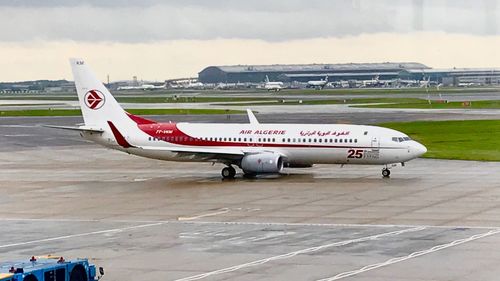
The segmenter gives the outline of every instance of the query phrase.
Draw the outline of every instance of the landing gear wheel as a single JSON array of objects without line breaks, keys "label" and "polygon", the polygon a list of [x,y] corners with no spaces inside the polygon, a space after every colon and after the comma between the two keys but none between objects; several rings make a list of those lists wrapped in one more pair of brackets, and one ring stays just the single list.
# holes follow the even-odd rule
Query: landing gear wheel
[{"label": "landing gear wheel", "polygon": [[386,168],[385,167],[382,171],[382,176],[385,178],[389,178],[390,176],[390,170]]},{"label": "landing gear wheel", "polygon": [[235,177],[236,173],[235,169],[231,166],[226,166],[228,167],[223,168],[221,172],[222,177],[225,179],[233,179]]}]

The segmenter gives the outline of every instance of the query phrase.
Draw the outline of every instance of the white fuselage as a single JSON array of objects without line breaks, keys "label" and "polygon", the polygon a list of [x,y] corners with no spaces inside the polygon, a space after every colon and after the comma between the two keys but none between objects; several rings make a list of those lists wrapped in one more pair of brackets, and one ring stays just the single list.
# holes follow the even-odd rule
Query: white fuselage
[{"label": "white fuselage", "polygon": [[137,146],[151,148],[147,150],[135,148],[123,148],[117,144],[111,132],[105,132],[102,136],[95,134],[85,134],[88,138],[109,147],[150,158],[174,161],[203,161],[203,159],[187,157],[163,148],[187,147],[200,150],[207,149],[225,149],[236,150],[246,153],[274,152],[284,156],[288,164],[303,165],[320,163],[327,164],[381,164],[402,163],[418,157],[426,151],[425,147],[409,138],[403,133],[390,129],[373,126],[354,125],[290,124],[230,124],[218,123],[214,124],[194,123],[155,123],[157,124],[138,125],[138,129],[131,132],[123,132],[127,141]]},{"label": "white fuselage", "polygon": [[269,91],[275,90],[273,91],[278,91],[282,89],[283,89],[283,83],[281,82],[266,82],[264,86],[265,89]]}]

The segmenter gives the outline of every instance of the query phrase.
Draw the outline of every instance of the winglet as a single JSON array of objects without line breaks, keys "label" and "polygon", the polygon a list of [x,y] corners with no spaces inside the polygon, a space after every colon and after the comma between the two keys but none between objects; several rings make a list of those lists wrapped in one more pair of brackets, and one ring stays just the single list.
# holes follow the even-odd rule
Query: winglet
[{"label": "winglet", "polygon": [[249,120],[250,124],[259,124],[259,122],[252,111],[253,110],[247,109],[247,113]]}]

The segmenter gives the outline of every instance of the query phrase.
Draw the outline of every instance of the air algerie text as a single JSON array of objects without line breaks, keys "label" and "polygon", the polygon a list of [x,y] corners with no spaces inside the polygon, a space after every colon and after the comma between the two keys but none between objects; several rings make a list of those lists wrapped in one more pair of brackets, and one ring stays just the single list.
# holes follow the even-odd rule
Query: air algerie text
[{"label": "air algerie text", "polygon": [[286,134],[286,130],[242,130],[238,133],[241,135],[252,135],[250,134],[259,135],[284,135]]}]

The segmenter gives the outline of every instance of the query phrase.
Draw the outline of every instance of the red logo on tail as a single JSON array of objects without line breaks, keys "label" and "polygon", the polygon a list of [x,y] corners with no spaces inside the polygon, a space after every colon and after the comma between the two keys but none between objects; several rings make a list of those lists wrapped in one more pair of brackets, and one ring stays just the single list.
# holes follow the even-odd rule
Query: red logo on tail
[{"label": "red logo on tail", "polygon": [[85,94],[84,99],[86,106],[91,109],[96,110],[100,108],[104,105],[105,101],[105,97],[103,93],[97,90],[90,90]]}]

